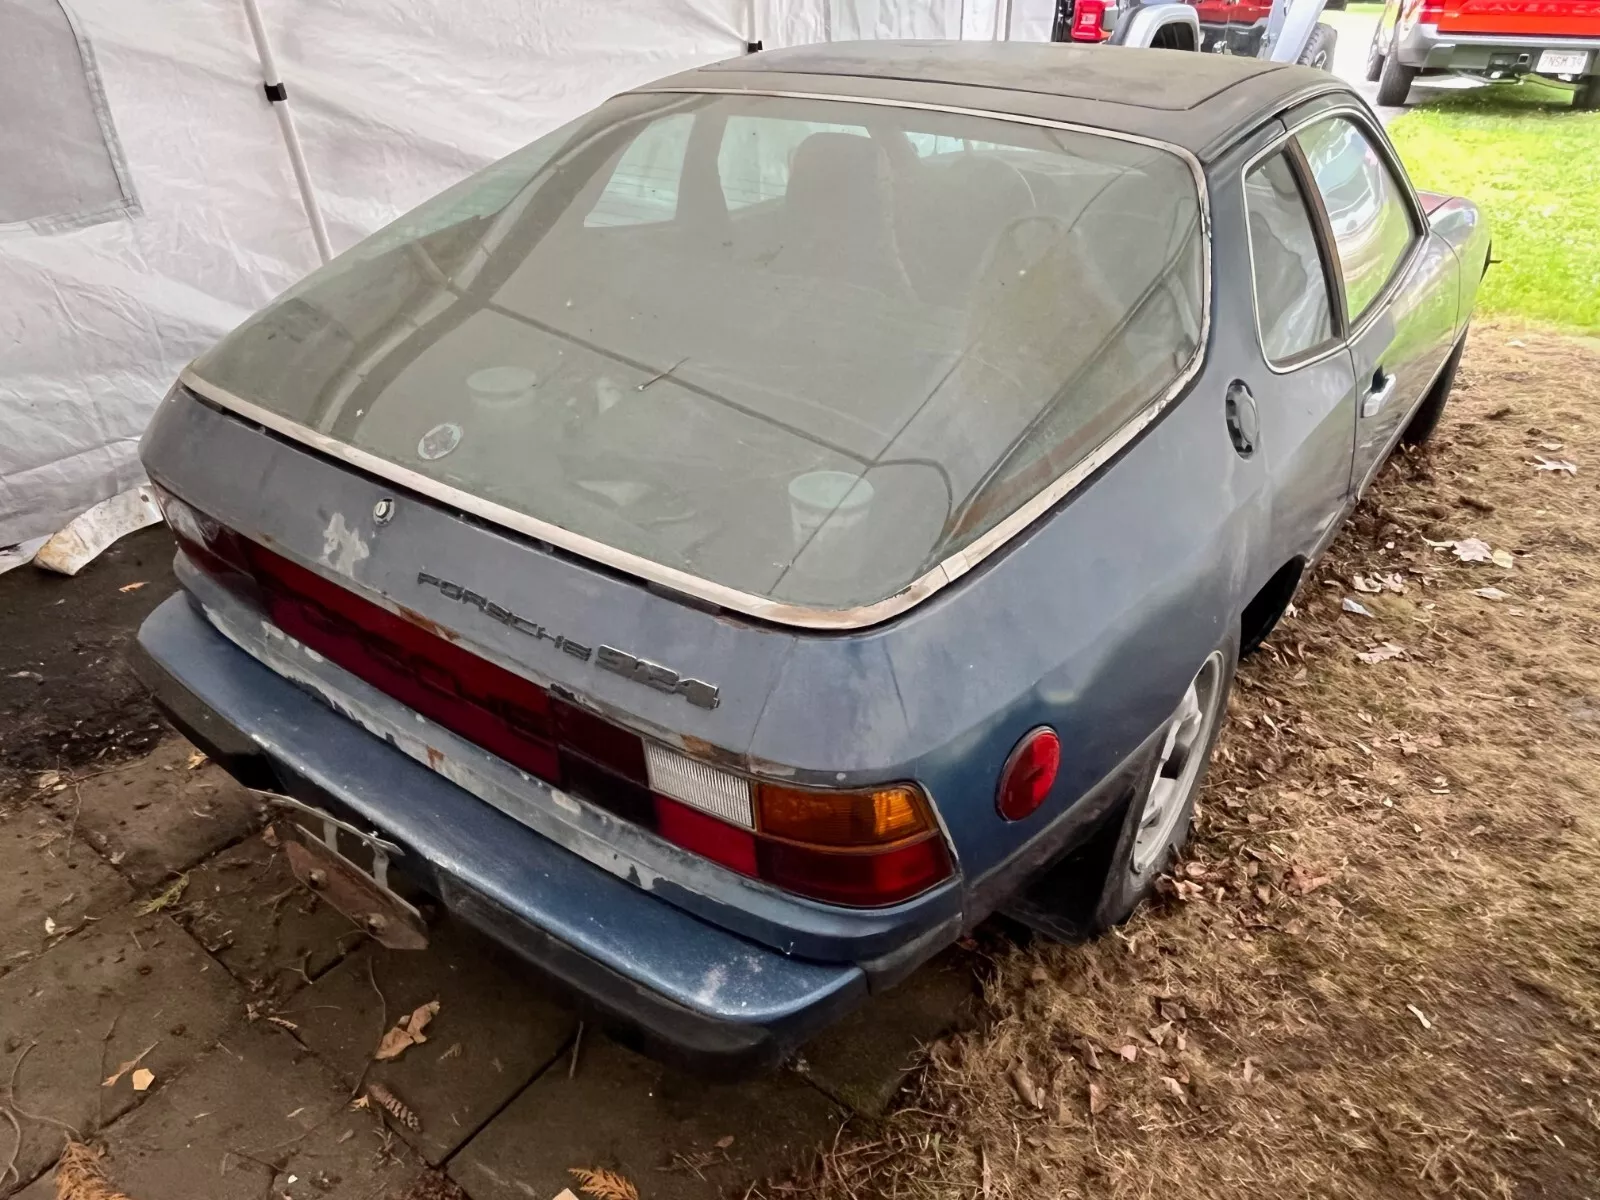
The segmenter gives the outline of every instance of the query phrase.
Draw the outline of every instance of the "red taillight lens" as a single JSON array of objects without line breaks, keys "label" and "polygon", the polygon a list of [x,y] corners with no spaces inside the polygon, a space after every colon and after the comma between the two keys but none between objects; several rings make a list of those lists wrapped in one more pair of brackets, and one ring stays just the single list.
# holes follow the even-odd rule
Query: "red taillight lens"
[{"label": "red taillight lens", "polygon": [[400,615],[234,532],[167,493],[160,493],[168,523],[194,566],[261,607],[282,632],[432,721],[537,777],[737,872],[809,898],[851,906],[884,906],[910,899],[952,875],[952,865],[926,797],[913,785],[893,785],[859,790],[817,791],[760,783],[652,743],[475,654],[416,617]]},{"label": "red taillight lens", "polygon": [[1060,744],[1057,734],[1047,727],[1039,727],[1027,733],[1013,750],[1002,772],[997,793],[997,809],[1002,817],[1009,821],[1017,821],[1029,816],[1040,807],[1055,782],[1060,762]]},{"label": "red taillight lens", "polygon": [[1438,24],[1445,14],[1445,5],[1444,0],[1422,0],[1416,14],[1417,22],[1427,24]]},{"label": "red taillight lens", "polygon": [[1104,40],[1107,35],[1102,26],[1107,6],[1105,0],[1076,0],[1070,34],[1071,40],[1083,42],[1098,42]]}]

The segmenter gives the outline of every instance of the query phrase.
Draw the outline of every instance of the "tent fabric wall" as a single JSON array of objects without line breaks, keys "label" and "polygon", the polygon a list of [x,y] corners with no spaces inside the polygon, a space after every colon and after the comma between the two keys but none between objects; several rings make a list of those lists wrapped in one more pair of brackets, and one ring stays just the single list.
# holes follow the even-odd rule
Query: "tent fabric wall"
[{"label": "tent fabric wall", "polygon": [[[21,228],[0,237],[0,547],[53,532],[87,507],[140,482],[136,443],[155,406],[186,362],[313,267],[318,257],[276,122],[266,98],[242,0],[67,0],[79,36],[90,46],[139,205],[116,220],[50,233]],[[994,37],[1005,0],[525,0],[486,0],[466,6],[429,0],[262,0],[261,8],[303,142],[315,189],[336,253],[438,191],[620,90],[686,67],[742,53],[752,32],[768,47],[858,37]],[[1013,24],[1024,10],[1048,0],[1013,0]]]}]

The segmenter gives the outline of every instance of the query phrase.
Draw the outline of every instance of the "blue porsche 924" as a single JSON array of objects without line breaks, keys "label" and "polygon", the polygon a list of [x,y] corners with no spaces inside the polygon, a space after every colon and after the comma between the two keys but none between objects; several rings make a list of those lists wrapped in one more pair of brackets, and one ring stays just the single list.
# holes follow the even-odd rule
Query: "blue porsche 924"
[{"label": "blue porsche 924", "polygon": [[178,541],[182,588],[140,630],[138,668],[178,727],[279,812],[296,872],[387,945],[422,945],[441,910],[515,948],[636,1045],[711,1068],[768,1065],[999,910],[1054,934],[1088,934],[1127,918],[1183,844],[1239,655],[1261,641],[1394,446],[1428,437],[1450,390],[1488,251],[1488,230],[1467,201],[1417,193],[1364,102],[1326,72],[1217,56],[1053,45],[866,43],[767,52],[694,70],[616,97],[429,202],[319,269],[194,362],[160,407],[141,450]]}]

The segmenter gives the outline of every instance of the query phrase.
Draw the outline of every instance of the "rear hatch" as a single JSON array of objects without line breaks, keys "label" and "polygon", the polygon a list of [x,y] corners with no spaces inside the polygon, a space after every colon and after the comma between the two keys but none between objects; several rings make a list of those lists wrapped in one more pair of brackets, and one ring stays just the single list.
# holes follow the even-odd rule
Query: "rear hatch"
[{"label": "rear hatch", "polygon": [[[826,669],[784,672],[801,632],[857,628],[904,612],[1024,525],[1196,368],[1205,331],[1205,240],[1195,168],[1176,152],[1132,141],[959,114],[800,98],[662,93],[623,96],[441,196],[315,273],[196,362],[146,440],[146,463],[201,574],[298,647],[294,670],[315,681],[329,663],[506,764],[661,840],[787,892],[855,908],[899,904],[953,875],[913,745],[942,731],[910,730],[881,646],[836,639]],[[780,682],[811,689],[829,717],[802,728],[764,729],[761,717]],[[381,732],[433,766],[431,748],[388,721]]]},{"label": "rear hatch", "polygon": [[1437,25],[1441,32],[1525,36],[1537,38],[1600,37],[1600,0],[1447,0]]}]

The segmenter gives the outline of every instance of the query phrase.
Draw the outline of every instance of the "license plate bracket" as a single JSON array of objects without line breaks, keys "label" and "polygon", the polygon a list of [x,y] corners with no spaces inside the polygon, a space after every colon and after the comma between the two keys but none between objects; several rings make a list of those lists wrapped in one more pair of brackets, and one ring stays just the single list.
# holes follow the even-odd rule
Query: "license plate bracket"
[{"label": "license plate bracket", "polygon": [[1541,74],[1566,75],[1581,75],[1588,67],[1589,51],[1569,51],[1550,49],[1541,51],[1535,70]]},{"label": "license plate bracket", "polygon": [[[276,824],[294,877],[385,947],[398,950],[421,950],[429,945],[425,922],[418,909],[389,886],[388,871],[390,863],[404,852],[375,833],[366,833],[333,815],[289,797],[260,793],[272,805],[290,810],[290,814]],[[370,871],[340,851],[340,838],[354,839],[373,863]]]}]

